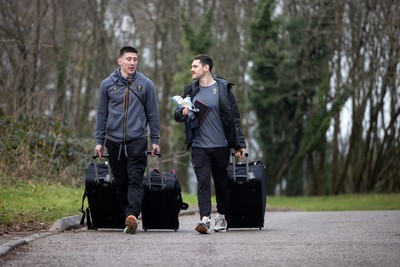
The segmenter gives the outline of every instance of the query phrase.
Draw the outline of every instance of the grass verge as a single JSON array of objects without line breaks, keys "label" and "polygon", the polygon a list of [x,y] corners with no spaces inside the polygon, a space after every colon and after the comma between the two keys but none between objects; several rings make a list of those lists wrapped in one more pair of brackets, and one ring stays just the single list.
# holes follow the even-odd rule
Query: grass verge
[{"label": "grass verge", "polygon": [[24,225],[30,225],[34,222],[39,222],[45,227],[50,226],[56,220],[62,217],[79,214],[78,210],[81,204],[83,188],[79,188],[70,186],[51,185],[43,183],[37,184],[30,184],[19,182],[11,186],[0,188],[0,226],[19,225],[17,226],[24,229]]},{"label": "grass verge", "polygon": [[[78,187],[55,185],[50,185],[45,183],[31,184],[20,182],[10,186],[0,188],[0,227],[16,225],[20,228],[33,222],[39,223],[47,228],[58,219],[63,217],[80,214],[79,210],[81,206],[83,187]],[[268,197],[267,202],[267,210],[292,210],[315,211],[336,211],[359,210],[400,210],[400,194],[359,194],[319,197]],[[197,196],[184,193],[182,198],[191,206],[197,206]],[[215,197],[213,201],[215,204]]]},{"label": "grass verge", "polygon": [[400,193],[395,193],[391,194],[347,194],[334,196],[310,197],[267,197],[267,210],[291,210],[314,211],[332,211],[377,210],[400,210]]}]

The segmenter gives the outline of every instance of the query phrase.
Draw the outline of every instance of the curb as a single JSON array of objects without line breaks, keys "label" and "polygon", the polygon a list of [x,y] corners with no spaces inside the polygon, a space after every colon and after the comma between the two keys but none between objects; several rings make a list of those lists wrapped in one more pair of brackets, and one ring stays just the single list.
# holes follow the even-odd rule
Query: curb
[{"label": "curb", "polygon": [[[81,225],[80,223],[82,215],[73,215],[75,216],[70,216],[59,219],[54,222],[47,232],[33,234],[29,236],[15,240],[10,241],[4,244],[0,245],[0,257],[6,254],[13,249],[23,245],[27,245],[28,243],[40,238],[68,230],[73,229],[77,229],[85,227],[87,225]],[[197,213],[197,208],[190,208],[190,207],[186,210],[182,210],[178,216],[192,215]]]},{"label": "curb", "polygon": [[29,236],[15,240],[12,240],[4,244],[0,245],[0,257],[4,255],[13,249],[23,245],[27,245],[28,243],[40,238],[61,232],[66,230],[73,229],[77,229],[83,227],[80,223],[81,215],[76,215],[74,216],[70,216],[59,219],[51,226],[47,232],[33,234]]},{"label": "curb", "polygon": [[32,241],[42,237],[48,236],[54,234],[54,232],[43,232],[45,233],[40,233],[31,235],[20,239],[10,241],[2,245],[0,245],[0,257],[4,255],[13,249],[23,245],[25,245]]},{"label": "curb", "polygon": [[73,229],[81,228],[82,226],[81,224],[80,226],[81,215],[73,215],[75,216],[70,216],[59,219],[49,228],[49,231],[54,232],[61,232],[66,230]]}]

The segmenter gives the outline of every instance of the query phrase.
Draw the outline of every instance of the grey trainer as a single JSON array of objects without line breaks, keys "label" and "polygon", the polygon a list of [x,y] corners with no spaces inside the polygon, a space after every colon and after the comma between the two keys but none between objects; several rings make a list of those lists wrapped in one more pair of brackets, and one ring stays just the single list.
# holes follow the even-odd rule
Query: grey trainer
[{"label": "grey trainer", "polygon": [[202,234],[207,234],[211,231],[209,231],[211,222],[210,219],[210,217],[204,216],[200,222],[199,222],[195,228],[196,231]]},{"label": "grey trainer", "polygon": [[227,228],[227,222],[224,215],[220,214],[217,214],[215,221],[214,231],[217,232],[226,232]]}]

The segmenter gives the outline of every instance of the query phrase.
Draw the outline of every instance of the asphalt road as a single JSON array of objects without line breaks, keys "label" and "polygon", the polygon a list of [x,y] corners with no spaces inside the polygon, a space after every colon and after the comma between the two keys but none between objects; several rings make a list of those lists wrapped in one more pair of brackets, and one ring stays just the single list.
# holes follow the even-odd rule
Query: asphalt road
[{"label": "asphalt road", "polygon": [[125,234],[121,231],[109,230],[90,231],[83,229],[76,231],[66,231],[41,237],[16,248],[3,255],[0,259],[0,266],[121,266],[125,265],[146,266],[303,266],[400,266],[400,211],[316,212],[266,212],[264,229],[233,229],[223,233],[212,233],[208,235],[201,235],[194,231],[194,227],[198,220],[198,215],[180,216],[180,228],[177,232],[171,231],[144,231],[140,229],[135,235]]}]

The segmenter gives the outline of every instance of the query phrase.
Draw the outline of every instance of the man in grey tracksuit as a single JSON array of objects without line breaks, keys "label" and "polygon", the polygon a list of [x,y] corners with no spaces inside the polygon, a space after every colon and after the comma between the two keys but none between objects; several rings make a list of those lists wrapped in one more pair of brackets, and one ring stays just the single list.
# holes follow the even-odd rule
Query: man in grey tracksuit
[{"label": "man in grey tracksuit", "polygon": [[160,153],[159,140],[160,136],[159,129],[159,119],[156,92],[152,81],[144,75],[136,70],[138,59],[138,51],[135,47],[126,46],[120,49],[118,60],[119,68],[101,82],[99,93],[99,100],[97,112],[96,135],[96,156],[104,156],[104,145],[108,152],[110,165],[115,179],[118,200],[125,212],[126,218],[126,223],[125,233],[135,234],[138,224],[137,219],[141,211],[143,192],[142,182],[147,160],[147,152],[148,140],[147,123],[150,129],[151,151],[152,155]]}]

